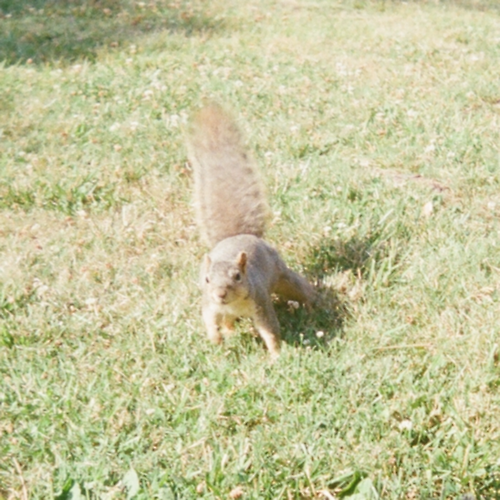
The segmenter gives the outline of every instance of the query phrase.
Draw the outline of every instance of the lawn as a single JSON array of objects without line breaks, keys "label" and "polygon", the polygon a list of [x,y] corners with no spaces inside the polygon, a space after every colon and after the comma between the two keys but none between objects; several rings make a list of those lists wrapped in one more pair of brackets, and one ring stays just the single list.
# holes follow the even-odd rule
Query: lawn
[{"label": "lawn", "polygon": [[[0,500],[26,499],[330,499],[367,500],[417,499],[500,500],[500,7],[495,0],[420,1],[360,0],[191,0],[0,0]],[[267,238],[291,267],[307,276],[321,290],[321,303],[313,312],[277,304],[284,342],[281,357],[274,364],[247,321],[220,347],[208,343],[201,318],[198,270],[205,249],[194,222],[191,175],[184,138],[188,118],[207,98],[222,102],[237,116],[266,185],[272,213]]]}]

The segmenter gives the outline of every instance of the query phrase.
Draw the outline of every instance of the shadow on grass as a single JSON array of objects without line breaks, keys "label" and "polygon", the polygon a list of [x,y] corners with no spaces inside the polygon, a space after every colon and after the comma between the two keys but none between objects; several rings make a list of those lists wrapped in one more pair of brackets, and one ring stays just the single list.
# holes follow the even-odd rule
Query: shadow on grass
[{"label": "shadow on grass", "polygon": [[346,240],[338,238],[325,238],[315,247],[311,250],[308,262],[312,262],[306,271],[320,281],[326,276],[334,272],[351,270],[356,276],[364,276],[379,261],[385,257],[387,244],[382,231],[371,231],[363,235],[355,235]]},{"label": "shadow on grass", "polygon": [[274,307],[280,323],[283,341],[293,346],[307,348],[317,348],[325,346],[335,338],[341,337],[344,324],[350,315],[349,303],[341,295],[325,287],[318,287],[319,301],[310,311],[303,307],[295,309],[292,305],[282,302],[277,302]]},{"label": "shadow on grass", "polygon": [[[500,13],[500,5],[497,0],[440,0],[443,5],[457,6],[468,10],[487,11],[492,11]],[[417,2],[422,2],[422,0],[413,0]]]},{"label": "shadow on grass", "polygon": [[105,47],[118,48],[122,46],[128,47],[138,35],[164,31],[182,33],[188,36],[195,33],[215,31],[222,23],[209,17],[202,9],[203,3],[160,0],[143,2],[130,0],[0,0],[0,60],[9,65],[21,62],[42,63],[54,61],[69,63],[82,59],[94,60],[99,50]]},{"label": "shadow on grass", "polygon": [[[453,7],[460,7],[469,10],[481,11],[486,12],[490,11],[500,13],[500,3],[496,0],[434,0],[430,3],[429,0],[406,0],[407,2],[417,4],[427,4],[431,3],[439,5],[443,5]],[[361,8],[368,5],[381,7],[385,5],[384,0],[354,0],[354,4],[356,8]],[[393,6],[404,2],[401,0],[389,0]]]},{"label": "shadow on grass", "polygon": [[319,295],[318,305],[310,312],[303,308],[291,310],[290,305],[278,303],[276,309],[282,328],[284,340],[289,344],[316,347],[327,344],[334,338],[342,335],[345,322],[353,315],[352,295],[343,290],[327,284],[327,280],[341,272],[351,276],[353,282],[364,280],[380,281],[379,286],[390,286],[391,282],[399,276],[398,263],[401,255],[391,250],[391,237],[381,226],[379,230],[370,230],[363,234],[355,235],[346,240],[339,238],[325,238],[312,248],[307,259],[306,273],[311,281],[316,281]]}]

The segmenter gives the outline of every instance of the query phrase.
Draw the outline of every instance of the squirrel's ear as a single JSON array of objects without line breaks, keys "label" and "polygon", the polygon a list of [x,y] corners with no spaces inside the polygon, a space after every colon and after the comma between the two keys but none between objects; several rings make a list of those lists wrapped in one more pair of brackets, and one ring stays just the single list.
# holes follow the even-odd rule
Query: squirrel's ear
[{"label": "squirrel's ear", "polygon": [[241,271],[242,272],[246,272],[247,256],[246,252],[242,251],[238,254],[236,261],[237,264]]}]

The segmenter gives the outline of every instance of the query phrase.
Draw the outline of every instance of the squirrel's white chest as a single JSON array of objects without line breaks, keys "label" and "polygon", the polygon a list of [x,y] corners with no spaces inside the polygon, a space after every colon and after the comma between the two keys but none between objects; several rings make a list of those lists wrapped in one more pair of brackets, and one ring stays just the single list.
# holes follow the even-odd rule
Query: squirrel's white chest
[{"label": "squirrel's white chest", "polygon": [[239,299],[227,304],[214,304],[217,309],[217,312],[224,315],[238,317],[253,317],[255,314],[256,306],[254,300],[248,299]]}]

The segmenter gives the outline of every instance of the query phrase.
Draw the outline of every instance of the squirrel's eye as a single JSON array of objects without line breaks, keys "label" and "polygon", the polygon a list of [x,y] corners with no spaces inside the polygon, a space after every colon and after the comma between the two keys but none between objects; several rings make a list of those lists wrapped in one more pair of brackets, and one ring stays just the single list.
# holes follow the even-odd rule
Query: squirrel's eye
[{"label": "squirrel's eye", "polygon": [[241,282],[241,275],[238,271],[234,276],[235,281],[239,282],[240,280]]},{"label": "squirrel's eye", "polygon": [[210,281],[208,276],[208,274],[205,278],[206,283],[209,283]]}]

